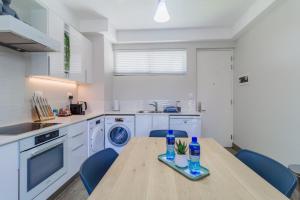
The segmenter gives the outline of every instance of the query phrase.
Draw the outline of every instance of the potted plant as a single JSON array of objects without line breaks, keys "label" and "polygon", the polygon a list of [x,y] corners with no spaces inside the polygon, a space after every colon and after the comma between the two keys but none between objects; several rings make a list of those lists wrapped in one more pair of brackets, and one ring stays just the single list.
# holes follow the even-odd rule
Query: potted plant
[{"label": "potted plant", "polygon": [[179,168],[184,168],[188,166],[188,162],[186,153],[187,151],[187,143],[185,142],[181,142],[181,140],[180,140],[176,142],[176,146],[175,149],[177,153],[177,155],[175,157],[175,162],[176,166],[181,167]]}]

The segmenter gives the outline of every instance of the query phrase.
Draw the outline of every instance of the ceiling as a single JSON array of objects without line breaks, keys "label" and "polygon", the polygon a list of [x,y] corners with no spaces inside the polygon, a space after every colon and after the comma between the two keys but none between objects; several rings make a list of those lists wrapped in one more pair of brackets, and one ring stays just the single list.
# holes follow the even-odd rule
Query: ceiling
[{"label": "ceiling", "polygon": [[229,27],[233,27],[237,22],[250,7],[259,0],[167,0],[167,4],[171,18],[169,22],[162,24],[154,23],[153,18],[158,0],[59,0],[76,12],[76,15],[82,19],[88,19],[107,18],[112,25],[118,30],[132,30],[155,29],[186,28],[196,28]]}]

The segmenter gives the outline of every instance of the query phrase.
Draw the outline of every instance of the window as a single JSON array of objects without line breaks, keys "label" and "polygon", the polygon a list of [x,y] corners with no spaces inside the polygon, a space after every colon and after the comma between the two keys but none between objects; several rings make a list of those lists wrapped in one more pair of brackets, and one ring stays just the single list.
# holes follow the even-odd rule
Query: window
[{"label": "window", "polygon": [[187,72],[187,55],[186,50],[115,50],[115,75],[130,75],[165,74],[183,74]]}]

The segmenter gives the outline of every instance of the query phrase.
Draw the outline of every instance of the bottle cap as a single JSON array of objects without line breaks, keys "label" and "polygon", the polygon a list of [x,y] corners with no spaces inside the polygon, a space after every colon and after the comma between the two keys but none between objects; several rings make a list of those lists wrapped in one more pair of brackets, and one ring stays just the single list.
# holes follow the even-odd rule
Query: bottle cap
[{"label": "bottle cap", "polygon": [[173,133],[173,130],[168,130],[168,134],[173,135],[174,131]]},{"label": "bottle cap", "polygon": [[192,142],[196,143],[197,141],[197,137],[192,137]]}]

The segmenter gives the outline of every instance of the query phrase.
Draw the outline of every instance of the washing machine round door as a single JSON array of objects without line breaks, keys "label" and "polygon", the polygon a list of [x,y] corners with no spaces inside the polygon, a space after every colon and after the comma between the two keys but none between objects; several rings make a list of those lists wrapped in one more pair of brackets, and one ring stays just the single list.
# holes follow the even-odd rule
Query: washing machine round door
[{"label": "washing machine round door", "polygon": [[109,130],[108,137],[109,142],[113,145],[117,147],[122,147],[126,145],[129,141],[131,137],[131,134],[129,130],[126,126],[122,125],[115,125]]},{"label": "washing machine round door", "polygon": [[91,140],[91,150],[95,153],[100,151],[104,149],[104,133],[101,127],[100,126],[96,126],[93,131],[92,133]]}]

